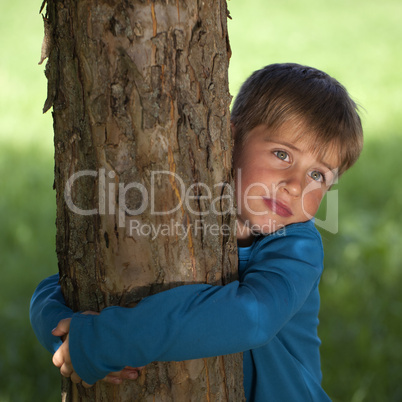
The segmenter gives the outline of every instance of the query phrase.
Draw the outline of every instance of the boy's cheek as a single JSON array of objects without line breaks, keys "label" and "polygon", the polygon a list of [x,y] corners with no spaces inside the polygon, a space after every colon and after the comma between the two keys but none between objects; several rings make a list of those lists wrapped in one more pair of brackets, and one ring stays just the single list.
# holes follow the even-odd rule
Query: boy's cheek
[{"label": "boy's cheek", "polygon": [[318,210],[322,200],[325,194],[325,191],[320,190],[322,189],[318,189],[312,191],[307,194],[304,195],[302,205],[304,214],[308,217],[315,216]]}]

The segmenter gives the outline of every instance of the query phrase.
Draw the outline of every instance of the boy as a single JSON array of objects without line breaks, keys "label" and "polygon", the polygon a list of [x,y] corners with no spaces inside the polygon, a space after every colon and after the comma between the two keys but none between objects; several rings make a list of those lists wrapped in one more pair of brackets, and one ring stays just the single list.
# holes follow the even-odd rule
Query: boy
[{"label": "boy", "polygon": [[[244,386],[247,401],[263,402],[268,398],[273,401],[329,401],[322,388],[319,351],[320,340],[317,335],[319,303],[318,285],[322,271],[323,255],[321,238],[312,221],[324,195],[336,179],[356,161],[362,148],[362,129],[356,106],[346,91],[338,82],[321,71],[295,64],[274,64],[255,72],[243,85],[232,109],[232,127],[235,139],[233,162],[239,184],[236,190],[238,209],[239,280],[224,286],[198,285],[183,286],[146,298],[134,308],[109,307],[97,315],[75,314],[65,306],[56,275],[41,283],[31,301],[31,321],[39,340],[51,351],[56,352],[53,359],[63,374],[91,384],[126,366],[139,367],[154,361],[185,360],[239,352],[243,352]],[[56,337],[68,334],[60,349],[60,339]],[[52,335],[50,329],[57,325]]]}]

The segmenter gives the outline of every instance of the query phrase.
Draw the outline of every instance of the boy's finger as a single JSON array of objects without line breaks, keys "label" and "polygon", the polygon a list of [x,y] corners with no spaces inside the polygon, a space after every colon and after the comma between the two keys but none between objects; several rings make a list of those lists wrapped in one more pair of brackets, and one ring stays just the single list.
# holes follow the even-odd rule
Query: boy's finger
[{"label": "boy's finger", "polygon": [[81,383],[82,380],[81,379],[76,372],[73,372],[70,377],[72,382],[75,383]]},{"label": "boy's finger", "polygon": [[138,367],[130,367],[126,366],[120,373],[119,371],[119,377],[123,379],[136,380],[141,374],[142,369],[146,366]]},{"label": "boy's finger", "polygon": [[71,363],[69,353],[68,340],[63,342],[63,343],[59,348],[54,354],[52,358],[52,361],[55,366],[60,368],[66,362],[71,365]]},{"label": "boy's finger", "polygon": [[58,324],[57,327],[52,330],[52,334],[55,336],[60,336],[58,337],[65,335],[69,332],[70,326],[71,318],[61,320]]},{"label": "boy's finger", "polygon": [[83,312],[82,314],[87,315],[98,315],[101,313],[97,312],[88,310],[88,311]]},{"label": "boy's finger", "polygon": [[126,366],[126,368],[125,366],[121,372],[123,373],[128,372],[126,373],[134,371],[140,373],[143,368],[144,370],[145,366],[136,367]]},{"label": "boy's finger", "polygon": [[125,367],[124,369],[118,372],[111,372],[102,380],[109,383],[118,384],[122,383],[122,379],[134,380],[138,378],[140,374],[138,369],[137,368],[129,367]]},{"label": "boy's finger", "polygon": [[137,368],[127,367],[122,370],[122,378],[129,379],[136,379],[140,376],[142,367]]},{"label": "boy's finger", "polygon": [[63,346],[62,344],[59,349],[55,352],[52,358],[52,361],[55,366],[60,368],[64,362],[64,360],[62,356],[62,354],[60,350]]},{"label": "boy's finger", "polygon": [[74,372],[72,367],[73,366],[65,363],[61,366],[60,371],[60,373],[65,377],[69,378],[73,373]]},{"label": "boy's finger", "polygon": [[120,378],[125,379],[135,380],[136,379],[139,377],[139,372],[136,370],[123,370],[120,375]]},{"label": "boy's finger", "polygon": [[120,384],[122,383],[122,379],[120,377],[111,375],[110,374],[106,376],[102,381],[113,384]]}]

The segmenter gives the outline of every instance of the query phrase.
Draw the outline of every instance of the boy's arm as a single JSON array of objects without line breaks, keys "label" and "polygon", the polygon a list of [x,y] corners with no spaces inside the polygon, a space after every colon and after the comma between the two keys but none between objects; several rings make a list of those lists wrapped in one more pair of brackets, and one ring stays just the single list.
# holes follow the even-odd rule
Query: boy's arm
[{"label": "boy's arm", "polygon": [[66,306],[59,283],[59,275],[57,274],[45,279],[39,284],[32,297],[30,307],[30,318],[31,324],[36,336],[41,344],[51,353],[55,353],[62,343],[60,337],[52,335],[52,331],[62,319],[69,318],[73,316],[73,311]]},{"label": "boy's arm", "polygon": [[125,366],[142,366],[154,361],[179,361],[235,353],[259,347],[270,341],[301,307],[320,277],[322,270],[322,246],[319,235],[310,230],[302,235],[293,228],[288,230],[287,237],[273,236],[261,241],[257,251],[240,282],[236,281],[225,286],[189,285],[178,287],[146,298],[134,308],[109,307],[96,316],[76,314],[72,317],[69,338],[70,353],[74,369],[83,380],[91,384],[104,377],[107,373],[120,370]]}]

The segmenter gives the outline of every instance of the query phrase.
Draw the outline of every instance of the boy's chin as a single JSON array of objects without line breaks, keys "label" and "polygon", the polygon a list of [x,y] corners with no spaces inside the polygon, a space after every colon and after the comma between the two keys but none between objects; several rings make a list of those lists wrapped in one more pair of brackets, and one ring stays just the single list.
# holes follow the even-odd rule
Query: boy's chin
[{"label": "boy's chin", "polygon": [[286,226],[284,223],[277,222],[276,220],[270,219],[269,221],[260,223],[247,221],[243,222],[238,221],[237,228],[237,235],[238,239],[244,239],[250,236],[267,235],[278,231],[282,229]]}]

